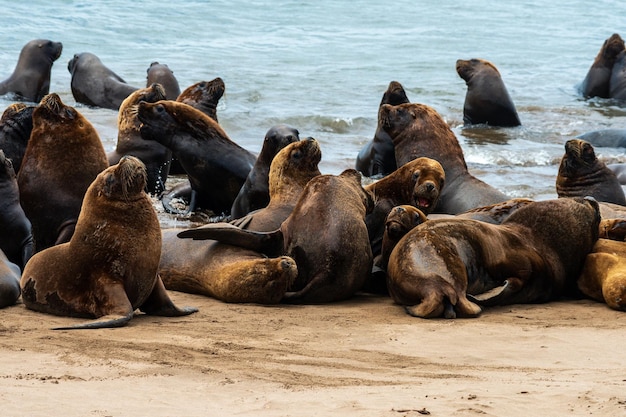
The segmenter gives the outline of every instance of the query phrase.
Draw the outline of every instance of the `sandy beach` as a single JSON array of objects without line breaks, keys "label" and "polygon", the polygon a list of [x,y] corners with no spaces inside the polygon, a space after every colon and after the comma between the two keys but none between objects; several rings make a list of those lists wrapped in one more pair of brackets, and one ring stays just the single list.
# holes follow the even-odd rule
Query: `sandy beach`
[{"label": "sandy beach", "polygon": [[442,416],[626,416],[626,315],[594,301],[570,300],[538,305],[518,305],[488,309],[478,319],[426,320],[410,317],[387,297],[360,295],[349,301],[329,305],[273,306],[227,304],[202,296],[170,292],[176,304],[199,307],[199,312],[181,319],[138,315],[125,327],[118,329],[55,331],[50,328],[81,321],[32,312],[20,304],[0,311],[0,399],[4,416],[224,416],[345,416],[410,417],[423,415]]}]

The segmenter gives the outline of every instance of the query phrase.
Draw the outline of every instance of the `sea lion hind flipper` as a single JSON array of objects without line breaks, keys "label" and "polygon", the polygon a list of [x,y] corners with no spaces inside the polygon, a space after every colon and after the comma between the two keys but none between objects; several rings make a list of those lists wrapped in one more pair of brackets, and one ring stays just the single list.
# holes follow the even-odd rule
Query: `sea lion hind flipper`
[{"label": "sea lion hind flipper", "polygon": [[168,317],[175,317],[188,315],[197,312],[199,309],[192,307],[186,307],[180,308],[176,306],[170,298],[159,275],[157,275],[157,280],[153,289],[147,300],[139,307],[140,310],[149,315],[163,316]]},{"label": "sea lion hind flipper", "polygon": [[270,256],[277,256],[282,254],[283,250],[283,235],[280,229],[270,232],[259,232],[246,229],[242,229],[229,223],[220,222],[207,224],[199,227],[183,231],[176,234],[180,238],[191,238],[195,240],[213,240],[266,254]]},{"label": "sea lion hind flipper", "polygon": [[492,306],[506,304],[508,303],[508,298],[519,291],[522,287],[522,281],[518,278],[509,278],[504,281],[503,285],[499,286],[480,294],[476,295],[467,294],[468,301],[484,306]]},{"label": "sea lion hind flipper", "polygon": [[445,306],[443,300],[443,294],[437,291],[429,291],[419,304],[404,307],[406,312],[411,316],[423,318],[431,318],[440,317],[444,314]]},{"label": "sea lion hind flipper", "polygon": [[127,315],[108,315],[100,317],[98,320],[83,323],[72,326],[64,326],[52,328],[52,330],[69,330],[92,329],[111,328],[122,327],[126,325],[133,317],[133,312]]}]

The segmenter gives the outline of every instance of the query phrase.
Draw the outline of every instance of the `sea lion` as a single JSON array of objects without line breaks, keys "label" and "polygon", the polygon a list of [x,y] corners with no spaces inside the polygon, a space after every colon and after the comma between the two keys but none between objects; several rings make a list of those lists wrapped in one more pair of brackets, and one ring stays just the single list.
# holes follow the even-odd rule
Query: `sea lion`
[{"label": "sea lion", "polygon": [[609,83],[609,97],[613,99],[626,100],[626,50],[624,50],[618,54],[613,65]]},{"label": "sea lion", "polygon": [[270,166],[275,155],[282,149],[289,144],[299,140],[299,130],[284,124],[271,127],[266,134],[263,143],[261,151],[258,156],[252,169],[249,173],[244,183],[234,201],[230,211],[232,219],[240,218],[252,211],[265,207],[269,202],[270,197],[269,192],[269,176]]},{"label": "sea lion", "polygon": [[0,249],[0,308],[2,308],[13,305],[16,303],[21,293],[20,282],[21,271],[19,266],[9,261],[5,254]]},{"label": "sea lion", "polygon": [[155,141],[147,141],[142,138],[140,131],[141,123],[137,116],[137,106],[140,101],[155,102],[165,99],[165,91],[160,84],[155,83],[148,87],[134,91],[124,100],[120,106],[118,118],[118,135],[116,148],[107,154],[109,165],[114,165],[125,155],[131,155],[140,159],[146,167],[147,173],[147,192],[158,195],[165,191],[165,185],[168,175],[172,153],[170,149]]},{"label": "sea lion", "polygon": [[72,234],[85,192],[91,183],[101,171],[108,167],[106,156],[102,143],[95,128],[82,114],[72,107],[64,104],[55,92],[44,97],[33,113],[33,128],[17,178],[22,206],[31,223],[36,252],[56,244],[69,241]]},{"label": "sea lion", "polygon": [[337,301],[348,298],[361,289],[372,268],[372,256],[365,223],[365,213],[373,207],[370,194],[361,187],[361,175],[351,168],[338,175],[320,175],[309,181],[291,214],[276,231],[267,233],[244,230],[226,223],[221,224],[215,223],[184,231],[177,235],[182,238],[205,239],[214,239],[265,253],[270,256],[285,255],[292,257],[298,267],[298,276],[282,301],[296,303],[323,303]]},{"label": "sea lion", "polygon": [[129,85],[119,76],[103,64],[99,57],[91,53],[84,52],[79,54],[75,54],[72,59],[68,62],[68,70],[71,75],[71,90],[74,98],[77,102],[91,106],[118,110],[123,101],[133,92],[140,88]]},{"label": "sea lion", "polygon": [[456,70],[459,76],[466,82],[467,88],[463,111],[464,125],[487,124],[493,126],[509,127],[521,125],[517,111],[498,70],[494,64],[482,59],[474,59],[466,60],[458,59],[456,63]]},{"label": "sea lion", "polygon": [[422,157],[408,162],[387,176],[373,183],[366,185],[365,189],[372,194],[375,204],[374,209],[367,215],[366,219],[373,255],[377,256],[380,252],[386,219],[392,208],[401,205],[413,205],[427,216],[437,206],[439,198],[443,191],[446,180],[446,174],[440,163],[433,159]]},{"label": "sea lion", "polygon": [[619,34],[615,33],[603,42],[602,46],[581,85],[581,92],[584,98],[596,97],[605,98],[610,98],[610,80],[613,66],[618,55],[626,48],[623,40]]},{"label": "sea lion", "polygon": [[35,106],[27,106],[23,103],[13,103],[6,108],[0,119],[0,147],[4,152],[6,157],[11,159],[15,172],[19,171],[21,164],[33,126],[32,119],[32,114],[34,110]]},{"label": "sea lion", "polygon": [[218,77],[210,81],[200,81],[186,88],[176,99],[176,101],[189,105],[203,112],[217,122],[218,122],[217,113],[217,106],[225,91],[225,82],[220,78]]},{"label": "sea lion", "polygon": [[607,166],[615,175],[621,186],[626,185],[626,164],[622,163],[617,163],[613,164],[608,164]]},{"label": "sea lion", "polygon": [[[367,177],[384,176],[396,170],[397,168],[393,143],[388,134],[381,128],[380,117],[378,117],[377,127],[375,133],[374,138],[363,147],[357,156],[355,168]],[[381,100],[379,107],[384,104],[396,105],[410,102],[403,87],[398,81],[391,81]]]},{"label": "sea lion", "polygon": [[450,219],[430,220],[414,228],[400,240],[391,254],[387,270],[389,292],[394,302],[404,306],[408,314],[418,317],[475,317],[482,312],[481,306],[545,302],[563,295],[570,295],[576,292],[576,280],[580,273],[586,256],[597,240],[600,217],[598,203],[591,197],[581,197],[533,202],[518,209],[499,225],[468,219]]},{"label": "sea lion", "polygon": [[147,78],[146,87],[149,87],[156,83],[160,84],[163,88],[165,93],[165,99],[172,100],[176,100],[180,93],[181,92],[179,84],[172,70],[165,64],[161,64],[158,62],[152,62],[147,70]]},{"label": "sea lion", "polygon": [[9,261],[23,268],[32,255],[34,250],[34,246],[31,228],[31,223],[27,217],[20,203],[20,198],[17,179],[10,159],[6,158],[2,150],[0,148],[0,250],[8,257]]},{"label": "sea lion", "polygon": [[16,67],[10,77],[0,82],[0,95],[13,93],[16,99],[32,102],[39,102],[43,97],[49,93],[52,64],[61,56],[63,46],[61,42],[55,42],[45,39],[36,39],[29,42],[23,47],[20,53]]},{"label": "sea lion", "polygon": [[598,201],[626,205],[626,198],[623,190],[615,174],[601,161],[597,159],[593,146],[589,143],[580,139],[571,139],[565,143],[565,153],[561,160],[556,181],[556,190],[559,197],[592,196]]},{"label": "sea lion", "polygon": [[593,248],[592,252],[586,256],[584,266],[577,283],[579,288],[583,294],[597,301],[604,302],[611,308],[617,310],[626,311],[626,242],[604,239],[599,239]]},{"label": "sea lion", "polygon": [[446,185],[439,198],[437,206],[431,212],[440,213],[455,214],[476,208],[504,201],[509,199],[506,195],[470,174],[467,167],[462,150],[455,135],[440,115],[431,107],[417,103],[408,103],[395,106],[383,104],[380,110],[381,124],[383,128],[390,136],[394,144],[397,165],[400,167],[410,161],[419,157],[427,157],[438,161],[444,169],[446,178]]},{"label": "sea lion", "polygon": [[27,308],[46,313],[64,316],[95,318],[99,320],[60,328],[65,329],[119,327],[127,324],[137,308],[147,314],[165,316],[181,316],[197,312],[195,308],[177,308],[169,297],[157,272],[161,247],[161,232],[159,222],[151,201],[145,192],[146,174],[144,164],[134,156],[124,156],[117,165],[108,168],[97,176],[87,191],[76,226],[76,230],[70,241],[39,252],[32,257],[23,272],[21,282],[23,301]]},{"label": "sea lion", "polygon": [[154,103],[140,102],[138,106],[138,118],[143,123],[140,129],[142,138],[155,141],[169,148],[181,164],[188,176],[193,192],[188,211],[193,211],[198,206],[212,211],[217,214],[229,213],[233,203],[255,162],[256,156],[231,140],[218,123],[200,111],[184,103],[166,100]]},{"label": "sea lion", "polygon": [[611,128],[613,129],[602,129],[595,131],[591,131],[577,136],[576,138],[584,140],[590,143],[595,147],[626,147],[626,129]]}]

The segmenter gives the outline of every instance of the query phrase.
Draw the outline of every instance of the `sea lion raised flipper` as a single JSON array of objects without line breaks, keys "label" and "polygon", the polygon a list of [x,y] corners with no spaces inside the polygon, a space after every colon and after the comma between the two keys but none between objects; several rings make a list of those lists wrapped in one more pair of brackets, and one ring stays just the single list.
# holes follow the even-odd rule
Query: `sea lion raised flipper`
[{"label": "sea lion raised flipper", "polygon": [[504,281],[503,285],[492,289],[483,293],[476,295],[467,294],[470,301],[486,306],[491,306],[505,304],[508,302],[507,298],[516,293],[522,288],[523,284],[521,279],[514,277],[510,277]]},{"label": "sea lion raised flipper", "polygon": [[228,244],[263,253],[269,256],[279,256],[283,251],[283,234],[280,229],[272,232],[258,232],[240,228],[231,224],[221,222],[208,224],[195,228],[186,230],[176,234],[180,238],[190,238],[196,240],[216,240]]}]

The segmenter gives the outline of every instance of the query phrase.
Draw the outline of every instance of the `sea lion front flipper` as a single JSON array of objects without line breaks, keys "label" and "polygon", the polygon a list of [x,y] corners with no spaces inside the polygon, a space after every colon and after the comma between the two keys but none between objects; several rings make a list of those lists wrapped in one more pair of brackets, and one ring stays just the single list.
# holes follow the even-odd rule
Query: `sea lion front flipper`
[{"label": "sea lion front flipper", "polygon": [[475,303],[486,306],[492,306],[504,304],[507,302],[508,297],[518,292],[523,287],[522,281],[518,278],[507,278],[502,285],[480,294],[476,295],[467,294],[468,300]]},{"label": "sea lion front flipper", "polygon": [[167,292],[162,281],[161,277],[157,274],[157,281],[151,293],[148,298],[139,308],[140,310],[149,315],[163,316],[168,317],[174,317],[183,316],[198,312],[198,309],[194,307],[186,307],[180,308],[174,305]]},{"label": "sea lion front flipper", "polygon": [[213,240],[266,254],[273,257],[281,255],[283,251],[283,235],[281,229],[271,232],[259,232],[246,229],[242,229],[229,223],[220,222],[207,224],[199,227],[183,231],[176,234],[180,238],[191,238],[195,240]]},{"label": "sea lion front flipper", "polygon": [[65,326],[53,328],[53,330],[99,329],[100,328],[112,328],[125,326],[130,321],[133,316],[134,310],[125,291],[123,283],[119,281],[114,281],[110,279],[104,279],[102,283],[102,291],[94,296],[99,299],[99,305],[110,306],[109,311],[103,311],[104,314],[96,320],[79,324],[72,326]]}]

